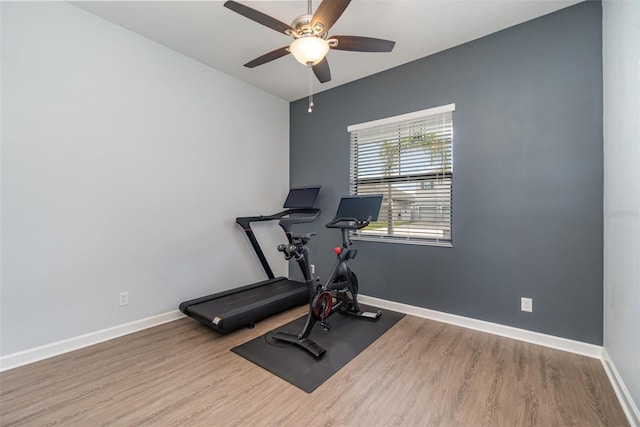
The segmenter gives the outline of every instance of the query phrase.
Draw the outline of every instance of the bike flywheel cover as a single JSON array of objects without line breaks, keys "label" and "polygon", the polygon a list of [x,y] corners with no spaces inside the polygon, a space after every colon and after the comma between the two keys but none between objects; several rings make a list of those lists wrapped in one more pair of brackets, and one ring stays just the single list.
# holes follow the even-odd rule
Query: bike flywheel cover
[{"label": "bike flywheel cover", "polygon": [[331,312],[333,302],[333,298],[330,292],[325,291],[316,295],[313,300],[312,303],[313,312],[317,319],[324,319],[328,317]]}]

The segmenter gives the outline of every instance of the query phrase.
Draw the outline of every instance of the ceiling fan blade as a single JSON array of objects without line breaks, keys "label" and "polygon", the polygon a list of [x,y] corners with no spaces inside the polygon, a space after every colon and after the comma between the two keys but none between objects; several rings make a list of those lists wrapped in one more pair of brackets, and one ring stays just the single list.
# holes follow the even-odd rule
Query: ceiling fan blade
[{"label": "ceiling fan blade", "polygon": [[338,44],[331,49],[351,51],[372,52],[391,52],[396,42],[387,40],[374,38],[355,36],[332,36],[329,38],[338,40]]},{"label": "ceiling fan blade", "polygon": [[294,31],[294,29],[289,25],[256,10],[234,1],[229,0],[224,3],[224,6],[236,12],[245,17],[261,24],[282,33],[286,34],[288,30]]},{"label": "ceiling fan blade", "polygon": [[315,29],[318,24],[323,25],[318,35],[323,35],[333,26],[349,4],[351,0],[322,0],[311,20],[311,28]]},{"label": "ceiling fan blade", "polygon": [[280,48],[263,55],[243,65],[248,68],[253,68],[271,61],[279,58],[288,54],[288,46]]},{"label": "ceiling fan blade", "polygon": [[331,74],[328,62],[325,56],[324,59],[312,67],[314,73],[320,82],[320,83],[324,83],[331,80]]}]

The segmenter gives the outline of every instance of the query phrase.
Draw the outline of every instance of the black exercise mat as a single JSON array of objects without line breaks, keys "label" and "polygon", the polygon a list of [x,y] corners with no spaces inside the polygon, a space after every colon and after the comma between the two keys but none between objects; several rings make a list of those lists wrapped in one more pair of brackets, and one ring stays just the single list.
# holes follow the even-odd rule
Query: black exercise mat
[{"label": "black exercise mat", "polygon": [[[404,314],[382,309],[382,316],[375,322],[336,313],[327,320],[332,327],[327,333],[317,321],[309,338],[328,351],[319,361],[300,347],[274,340],[271,336],[278,331],[297,334],[302,330],[306,320],[306,315],[279,328],[239,346],[232,348],[232,351],[278,376],[306,392],[310,393],[381,336],[404,316]],[[375,307],[361,305],[361,309],[367,311],[378,311]]]}]

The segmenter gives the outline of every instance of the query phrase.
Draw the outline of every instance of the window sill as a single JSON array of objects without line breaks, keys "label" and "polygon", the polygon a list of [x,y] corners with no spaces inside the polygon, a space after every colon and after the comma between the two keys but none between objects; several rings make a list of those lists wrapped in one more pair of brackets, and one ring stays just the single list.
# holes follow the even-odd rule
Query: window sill
[{"label": "window sill", "polygon": [[365,241],[385,243],[403,244],[410,245],[424,246],[447,247],[452,247],[452,242],[448,241],[438,241],[432,240],[403,237],[372,236],[368,235],[352,235],[350,240],[359,241]]}]

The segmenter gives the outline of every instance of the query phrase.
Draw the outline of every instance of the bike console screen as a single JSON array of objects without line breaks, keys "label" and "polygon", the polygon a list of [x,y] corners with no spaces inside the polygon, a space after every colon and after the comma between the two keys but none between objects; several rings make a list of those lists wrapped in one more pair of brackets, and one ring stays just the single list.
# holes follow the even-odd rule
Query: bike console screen
[{"label": "bike console screen", "polygon": [[373,195],[366,195],[344,196],[341,198],[335,218],[354,218],[359,221],[377,221],[380,208],[383,196],[382,194],[375,194]]}]

